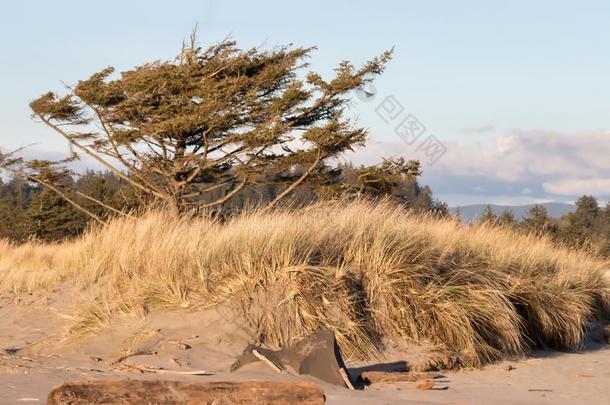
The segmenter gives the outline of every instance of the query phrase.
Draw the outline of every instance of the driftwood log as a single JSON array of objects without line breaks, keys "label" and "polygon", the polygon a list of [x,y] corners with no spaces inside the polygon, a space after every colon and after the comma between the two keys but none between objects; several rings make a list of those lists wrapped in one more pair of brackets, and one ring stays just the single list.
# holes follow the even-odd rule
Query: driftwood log
[{"label": "driftwood log", "polygon": [[348,375],[342,355],[333,332],[329,330],[320,330],[308,336],[291,346],[278,350],[272,350],[258,346],[249,345],[231,366],[230,370],[235,371],[244,366],[253,362],[262,361],[275,371],[279,373],[286,371],[294,375],[310,375],[331,384],[354,389]]},{"label": "driftwood log", "polygon": [[178,405],[203,404],[223,405],[227,404],[295,404],[320,405],[325,403],[325,398],[323,390],[315,384],[299,382],[267,382],[263,381],[235,382],[204,382],[194,383],[173,381],[109,380],[100,380],[66,383],[52,390],[48,395],[47,404],[52,405],[109,404],[125,405],[138,404],[174,404]]}]

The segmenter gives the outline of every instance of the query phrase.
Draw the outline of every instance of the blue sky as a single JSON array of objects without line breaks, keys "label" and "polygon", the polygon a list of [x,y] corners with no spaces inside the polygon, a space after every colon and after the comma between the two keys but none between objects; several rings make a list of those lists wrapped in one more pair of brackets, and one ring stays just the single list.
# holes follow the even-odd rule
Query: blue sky
[{"label": "blue sky", "polygon": [[[397,154],[424,160],[424,183],[430,184],[437,195],[453,205],[475,202],[524,203],[539,201],[572,201],[582,193],[592,193],[604,201],[610,197],[610,2],[604,1],[377,1],[316,1],[298,2],[262,1],[108,1],[94,3],[62,0],[4,2],[0,22],[0,147],[8,149],[36,142],[35,150],[47,153],[67,150],[64,143],[30,119],[27,102],[47,90],[62,90],[61,80],[71,84],[110,64],[120,70],[148,61],[173,57],[194,24],[198,23],[202,46],[230,35],[243,46],[289,44],[318,47],[311,60],[312,68],[328,75],[340,60],[347,59],[360,63],[395,45],[395,57],[376,84],[376,99],[355,104],[360,124],[371,130],[371,146],[348,158],[366,162]],[[447,151],[432,165],[415,145],[406,145],[394,131],[396,121],[387,123],[375,111],[390,96],[403,107],[403,116],[413,114],[427,129],[421,140],[433,134]]]}]

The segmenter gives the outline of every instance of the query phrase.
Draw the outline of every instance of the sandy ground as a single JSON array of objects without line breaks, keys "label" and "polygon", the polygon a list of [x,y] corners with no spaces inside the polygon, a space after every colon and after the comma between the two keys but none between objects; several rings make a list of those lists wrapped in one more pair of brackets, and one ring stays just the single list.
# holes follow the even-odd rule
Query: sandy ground
[{"label": "sandy ground", "polygon": [[[117,379],[134,378],[187,380],[191,381],[296,380],[293,376],[276,374],[262,364],[251,365],[230,374],[227,369],[247,343],[248,330],[238,327],[230,312],[221,310],[192,313],[169,314],[161,313],[151,314],[144,319],[124,319],[92,337],[77,343],[66,343],[62,338],[70,319],[70,300],[72,295],[58,291],[44,296],[28,295],[17,298],[11,295],[0,296],[0,404],[45,403],[46,394],[55,386],[68,381],[90,379]],[[414,383],[374,384],[363,390],[351,391],[318,382],[325,390],[328,404],[538,404],[598,404],[610,402],[610,350],[607,346],[591,344],[585,351],[576,353],[538,352],[527,358],[493,365],[480,370],[466,370],[442,373],[447,377],[437,381],[435,389],[426,391],[417,390]],[[135,373],[112,363],[122,354],[135,350],[149,351],[146,355],[134,356],[124,360],[121,364],[177,370],[206,370],[216,374],[211,376],[160,375],[155,373]]]}]

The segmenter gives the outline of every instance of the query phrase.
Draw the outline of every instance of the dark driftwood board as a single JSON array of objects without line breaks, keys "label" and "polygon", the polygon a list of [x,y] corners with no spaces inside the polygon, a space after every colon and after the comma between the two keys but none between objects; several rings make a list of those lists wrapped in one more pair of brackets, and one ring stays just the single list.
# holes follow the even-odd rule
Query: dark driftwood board
[{"label": "dark driftwood board", "polygon": [[48,397],[48,405],[115,404],[123,405],[134,404],[213,404],[217,405],[226,404],[293,404],[320,405],[325,403],[325,398],[323,390],[315,384],[299,382],[221,382],[193,383],[173,381],[147,381],[135,380],[113,381],[101,380],[97,381],[73,382],[64,384],[52,390]]}]

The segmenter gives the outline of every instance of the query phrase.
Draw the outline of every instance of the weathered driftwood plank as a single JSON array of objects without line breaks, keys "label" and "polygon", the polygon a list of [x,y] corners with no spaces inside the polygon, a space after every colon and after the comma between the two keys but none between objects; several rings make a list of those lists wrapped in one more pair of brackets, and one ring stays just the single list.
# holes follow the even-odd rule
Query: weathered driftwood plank
[{"label": "weathered driftwood plank", "polygon": [[353,389],[353,386],[346,371],[346,367],[333,331],[327,330],[319,330],[301,340],[295,344],[279,350],[272,350],[259,346],[249,345],[231,366],[230,370],[235,371],[247,364],[257,361],[262,361],[278,373],[285,371],[298,375],[309,375],[329,383]]},{"label": "weathered driftwood plank", "polygon": [[300,382],[267,382],[263,381],[235,382],[204,382],[194,383],[173,381],[109,380],[98,380],[66,383],[52,390],[49,394],[47,402],[50,405],[109,404],[127,405],[134,404],[212,404],[216,405],[233,404],[294,404],[319,405],[326,403],[323,390],[315,384]]}]

